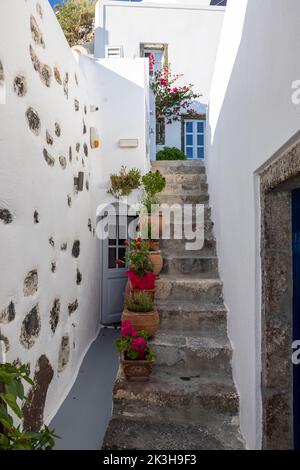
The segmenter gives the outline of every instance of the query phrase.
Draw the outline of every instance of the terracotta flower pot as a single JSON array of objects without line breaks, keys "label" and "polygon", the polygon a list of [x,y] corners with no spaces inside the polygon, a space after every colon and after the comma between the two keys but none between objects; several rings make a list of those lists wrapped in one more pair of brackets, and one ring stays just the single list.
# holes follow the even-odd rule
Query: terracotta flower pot
[{"label": "terracotta flower pot", "polygon": [[159,315],[157,309],[154,308],[151,312],[144,313],[132,312],[128,311],[128,309],[124,309],[122,317],[122,321],[130,321],[137,332],[143,330],[147,332],[150,338],[154,337],[157,331],[159,324]]},{"label": "terracotta flower pot", "polygon": [[164,222],[163,219],[163,215],[160,211],[160,213],[150,214],[148,214],[148,225],[151,225],[151,237],[153,237],[156,233],[158,234],[158,238],[161,238],[162,236],[163,230],[163,226]]},{"label": "terracotta flower pot", "polygon": [[152,245],[152,249],[151,252],[155,252],[160,251],[160,243],[157,239],[157,241],[151,241]]},{"label": "terracotta flower pot", "polygon": [[151,261],[153,265],[153,271],[156,276],[157,276],[161,273],[163,266],[163,258],[161,252],[162,251],[154,251],[149,253],[149,258]]},{"label": "terracotta flower pot", "polygon": [[125,359],[124,353],[122,353],[121,358],[121,365],[124,373],[126,377],[129,381],[143,382],[148,381],[153,369],[154,361],[140,360],[129,360]]}]

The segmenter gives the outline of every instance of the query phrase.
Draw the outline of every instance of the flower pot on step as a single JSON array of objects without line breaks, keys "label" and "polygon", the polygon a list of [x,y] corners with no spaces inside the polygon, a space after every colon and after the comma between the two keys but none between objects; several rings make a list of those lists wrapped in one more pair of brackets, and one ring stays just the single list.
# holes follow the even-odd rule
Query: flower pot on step
[{"label": "flower pot on step", "polygon": [[149,254],[149,258],[151,261],[153,265],[153,273],[157,276],[161,273],[163,266],[163,258],[161,252],[162,251],[151,251]]},{"label": "flower pot on step", "polygon": [[144,382],[148,381],[152,372],[153,368],[154,361],[140,360],[127,360],[122,352],[121,357],[121,363],[122,369],[128,381],[140,382]]},{"label": "flower pot on step", "polygon": [[154,308],[151,312],[143,313],[131,312],[127,309],[124,310],[122,317],[122,321],[130,321],[136,331],[145,330],[151,339],[154,337],[157,331],[159,324],[159,315],[157,309]]}]

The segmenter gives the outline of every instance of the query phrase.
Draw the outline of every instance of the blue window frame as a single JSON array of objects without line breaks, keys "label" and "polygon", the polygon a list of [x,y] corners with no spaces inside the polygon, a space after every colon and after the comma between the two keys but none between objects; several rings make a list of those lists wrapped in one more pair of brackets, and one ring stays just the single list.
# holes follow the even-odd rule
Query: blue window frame
[{"label": "blue window frame", "polygon": [[205,120],[190,120],[188,119],[184,121],[184,152],[188,159],[205,159]]}]

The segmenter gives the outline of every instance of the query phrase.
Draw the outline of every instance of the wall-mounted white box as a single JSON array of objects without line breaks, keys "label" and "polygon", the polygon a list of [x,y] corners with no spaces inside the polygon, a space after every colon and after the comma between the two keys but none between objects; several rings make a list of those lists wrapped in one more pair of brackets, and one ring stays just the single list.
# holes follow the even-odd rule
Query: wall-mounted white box
[{"label": "wall-mounted white box", "polygon": [[119,142],[119,147],[122,148],[137,148],[139,144],[139,140],[137,139],[120,139]]}]

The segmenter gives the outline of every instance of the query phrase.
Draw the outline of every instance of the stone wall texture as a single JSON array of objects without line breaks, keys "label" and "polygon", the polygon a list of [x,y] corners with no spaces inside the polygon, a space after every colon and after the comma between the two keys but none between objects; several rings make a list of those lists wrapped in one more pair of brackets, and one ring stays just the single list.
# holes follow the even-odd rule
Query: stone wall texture
[{"label": "stone wall texture", "polygon": [[[94,154],[89,141],[89,127],[100,125],[90,113],[90,105],[94,104],[91,88],[80,67],[78,58],[70,49],[47,0],[1,0],[0,13],[0,81],[6,85],[6,105],[0,105],[0,242],[1,262],[0,285],[0,320],[1,360],[30,364],[34,387],[30,390],[31,404],[24,408],[26,428],[34,430],[51,419],[73,380],[85,351],[97,333],[99,322],[99,242],[95,236],[95,213],[92,202],[93,192],[93,179],[91,175],[91,160]],[[74,178],[82,171],[85,179],[83,191],[78,192],[74,186]]]}]

